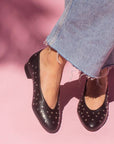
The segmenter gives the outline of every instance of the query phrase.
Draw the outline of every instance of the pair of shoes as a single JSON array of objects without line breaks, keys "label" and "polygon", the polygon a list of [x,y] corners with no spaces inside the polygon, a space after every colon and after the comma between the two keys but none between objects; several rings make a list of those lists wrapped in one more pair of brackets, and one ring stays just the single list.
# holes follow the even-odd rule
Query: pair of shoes
[{"label": "pair of shoes", "polygon": [[80,120],[85,128],[89,131],[96,131],[102,127],[105,123],[108,117],[109,108],[108,95],[108,87],[107,90],[104,102],[103,103],[98,109],[94,110],[92,110],[86,105],[85,100],[85,95],[86,91],[87,79],[86,81],[83,95],[78,104],[77,112]]},{"label": "pair of shoes", "polygon": [[40,51],[32,55],[28,61],[25,65],[25,72],[28,79],[32,79],[33,81],[33,95],[32,104],[32,108],[36,116],[43,127],[44,129],[50,133],[54,133],[58,131],[60,123],[60,110],[59,97],[60,93],[59,91],[58,98],[56,105],[54,109],[51,109],[47,104],[44,98],[41,90],[40,79],[40,55],[41,49]]}]

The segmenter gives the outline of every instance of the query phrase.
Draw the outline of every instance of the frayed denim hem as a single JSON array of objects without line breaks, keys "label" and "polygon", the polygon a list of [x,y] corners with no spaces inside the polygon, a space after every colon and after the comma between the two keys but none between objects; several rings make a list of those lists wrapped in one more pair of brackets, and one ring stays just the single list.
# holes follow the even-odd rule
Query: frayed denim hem
[{"label": "frayed denim hem", "polygon": [[[81,69],[80,68],[79,66],[74,66],[72,62],[67,58],[64,56],[58,51],[52,47],[52,48],[57,51],[57,60],[60,65],[61,63],[59,60],[59,54],[65,59],[70,62],[73,66],[73,67],[77,68],[80,72],[79,76],[79,80],[82,76],[86,76],[87,79],[92,79],[90,80],[99,79],[105,77],[109,74],[109,72],[113,66],[113,65],[102,67],[101,70],[107,67],[108,69],[107,73],[105,75],[101,76],[94,76],[87,73]],[[44,46],[50,46],[51,47],[51,46],[47,40],[46,40],[42,43],[46,45]],[[51,48],[49,49],[51,50]],[[99,75],[100,75],[100,74],[99,73]]]}]

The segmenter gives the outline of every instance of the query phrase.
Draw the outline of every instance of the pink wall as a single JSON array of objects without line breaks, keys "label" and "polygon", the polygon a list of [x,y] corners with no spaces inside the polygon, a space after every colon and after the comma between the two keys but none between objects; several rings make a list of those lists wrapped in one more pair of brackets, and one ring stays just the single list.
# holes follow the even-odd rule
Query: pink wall
[{"label": "pink wall", "polygon": [[82,79],[81,83],[78,82],[79,71],[77,70],[68,62],[65,68],[61,84],[61,102],[63,109],[63,113],[61,126],[59,131],[55,134],[50,134],[45,131],[41,126],[33,113],[31,106],[32,96],[32,81],[27,79],[26,78],[23,67],[28,58],[36,51],[40,49],[46,47],[42,44],[46,37],[50,32],[57,20],[62,13],[64,8],[64,0],[0,0],[0,82],[0,95],[1,99],[0,104],[0,144],[63,144],[77,144],[108,144],[106,143],[113,144],[114,142],[113,134],[114,132],[114,115],[113,111],[114,105],[114,92],[113,88],[114,82],[114,70],[111,71],[109,76],[110,102],[110,114],[107,123],[98,131],[94,133],[88,131],[83,127],[78,118],[76,110],[79,99],[84,84]]}]

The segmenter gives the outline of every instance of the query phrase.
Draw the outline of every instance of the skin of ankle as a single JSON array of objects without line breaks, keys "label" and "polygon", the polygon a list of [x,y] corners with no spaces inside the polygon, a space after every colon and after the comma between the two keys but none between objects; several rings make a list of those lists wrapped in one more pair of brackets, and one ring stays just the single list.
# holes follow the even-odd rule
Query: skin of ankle
[{"label": "skin of ankle", "polygon": [[107,77],[108,69],[106,68],[100,71],[100,76],[105,76],[97,79],[93,79],[95,80],[88,79],[87,85],[86,96],[87,96],[95,98],[105,94],[107,89],[108,81],[108,75]]},{"label": "skin of ankle", "polygon": [[[61,67],[64,67],[65,63],[66,65],[66,61],[59,53],[57,56],[57,51],[56,51],[52,48],[48,46],[48,47],[44,49],[45,51],[45,56],[47,57],[46,61],[51,64],[54,65]],[[59,59],[60,63],[58,61]]]}]

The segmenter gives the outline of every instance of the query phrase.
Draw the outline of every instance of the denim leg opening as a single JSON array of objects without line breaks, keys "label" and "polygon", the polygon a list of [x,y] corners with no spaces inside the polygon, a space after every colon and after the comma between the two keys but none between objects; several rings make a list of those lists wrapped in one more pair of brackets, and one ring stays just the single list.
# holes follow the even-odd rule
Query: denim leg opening
[{"label": "denim leg opening", "polygon": [[[86,75],[87,74],[81,73],[80,73],[79,77],[79,81],[82,76],[86,76],[87,79],[94,80],[96,79],[97,85],[102,88],[103,87],[100,83],[99,81],[100,79],[105,77],[108,76],[109,73],[112,68],[113,67],[106,67],[107,69],[107,71],[104,75],[95,77],[91,77]],[[102,70],[102,69],[101,68],[101,70]]]},{"label": "denim leg opening", "polygon": [[88,79],[94,80],[95,79],[99,79],[105,77],[109,74],[109,72],[112,67],[107,67],[107,73],[102,76],[99,76],[91,77],[86,74],[81,72],[79,78],[80,78],[85,75]]},{"label": "denim leg opening", "polygon": [[[101,76],[91,76],[83,72],[83,71],[81,71],[81,69],[79,69],[78,67],[76,67],[73,65],[76,68],[80,71],[80,74],[79,74],[79,82],[82,76],[86,76],[87,79],[91,79],[91,80],[97,79],[97,83],[99,84],[99,79],[108,76],[110,69],[113,68],[111,66],[107,66],[107,69],[108,69],[107,73]],[[59,61],[59,52],[55,49],[57,51],[57,60],[60,65],[62,63]],[[44,43],[46,46],[50,46],[50,50],[51,50],[51,47],[50,44],[47,42],[47,40],[44,41]],[[67,58],[64,57],[61,53],[60,55],[63,56],[64,58],[67,60]],[[71,74],[71,79],[70,80],[72,79],[72,74]],[[101,69],[102,70],[103,68]],[[54,49],[54,48],[53,48]],[[70,61],[69,61],[70,62]],[[72,63],[71,63],[72,64]],[[106,68],[106,67],[105,67]],[[72,73],[72,72],[71,72]],[[100,75],[100,74],[99,75]]]}]

